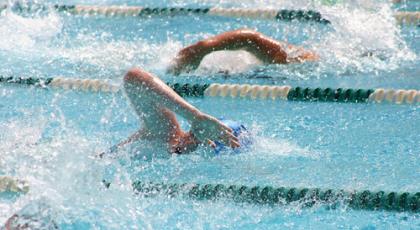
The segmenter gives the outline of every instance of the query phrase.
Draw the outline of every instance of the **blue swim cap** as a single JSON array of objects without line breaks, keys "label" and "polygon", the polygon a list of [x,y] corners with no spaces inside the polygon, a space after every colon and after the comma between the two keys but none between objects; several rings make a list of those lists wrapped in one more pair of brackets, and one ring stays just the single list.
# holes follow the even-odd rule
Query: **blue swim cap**
[{"label": "blue swim cap", "polygon": [[[245,126],[235,121],[222,118],[218,119],[224,124],[229,127],[233,130],[233,135],[239,139],[240,147],[235,149],[234,150],[235,153],[239,153],[241,149],[242,150],[248,148],[251,146],[253,141],[249,132],[245,127]],[[227,149],[229,149],[224,144],[219,141],[214,141],[214,142],[216,146],[214,149],[215,153],[218,154]]]}]

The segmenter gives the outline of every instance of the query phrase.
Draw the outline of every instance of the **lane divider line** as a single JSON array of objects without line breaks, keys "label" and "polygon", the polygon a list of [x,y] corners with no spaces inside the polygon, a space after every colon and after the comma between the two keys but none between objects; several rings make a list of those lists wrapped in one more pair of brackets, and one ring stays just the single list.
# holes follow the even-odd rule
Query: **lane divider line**
[{"label": "lane divider line", "polygon": [[398,23],[398,24],[415,25],[420,25],[420,12],[416,11],[417,12],[412,12],[406,11],[408,12],[396,12],[394,15],[395,18]]},{"label": "lane divider line", "polygon": [[285,205],[294,204],[303,207],[311,207],[321,204],[327,205],[332,208],[342,205],[349,208],[357,210],[382,210],[400,212],[412,212],[416,213],[420,212],[420,192],[415,193],[401,192],[392,192],[380,191],[374,192],[369,190],[351,191],[332,189],[308,188],[292,188],[265,186],[230,185],[216,184],[203,184],[187,183],[183,184],[171,183],[160,183],[135,181],[132,185],[136,193],[145,197],[152,197],[158,195],[163,195],[166,197],[181,197],[198,200],[232,200],[235,202],[241,202],[264,205]]},{"label": "lane divider line", "polygon": [[280,10],[266,9],[256,9],[234,8],[219,8],[219,7],[203,8],[166,7],[154,8],[135,6],[98,6],[76,5],[54,5],[55,9],[62,12],[66,12],[77,15],[100,15],[113,17],[114,16],[150,16],[154,15],[163,16],[188,15],[194,14],[197,15],[209,15],[227,17],[241,18],[264,19],[287,21],[297,20],[300,21],[308,21],[326,24],[330,23],[327,19],[323,18],[320,13],[312,10],[288,10],[284,9]]},{"label": "lane divider line", "polygon": [[[49,6],[60,12],[66,12],[75,15],[87,15],[96,16],[100,15],[108,17],[128,17],[126,16],[137,17],[150,16],[154,15],[158,16],[195,15],[208,15],[237,18],[266,19],[284,21],[294,21],[292,20],[311,22],[315,22],[323,24],[328,24],[331,22],[320,14],[322,13],[312,10],[288,10],[284,9],[280,10],[271,9],[223,8],[218,7],[200,8],[176,7],[167,7],[153,8],[137,6],[121,6],[115,5],[105,6],[83,5],[57,5]],[[399,24],[418,25],[420,24],[420,12],[416,11],[412,12],[408,11],[400,11],[394,13],[394,17]],[[17,4],[12,6],[14,10],[26,11],[36,11],[42,9],[46,10],[50,7],[45,5],[24,6]],[[0,11],[8,8],[8,5],[0,5]]]},{"label": "lane divider line", "polygon": [[[409,104],[420,104],[420,91],[413,89],[406,90],[402,89],[361,89],[339,88],[320,88],[300,87],[269,85],[231,84],[221,84],[217,83],[207,84],[182,84],[177,83],[168,85],[176,92],[183,97],[214,97],[243,98],[265,100],[278,100],[301,101],[324,102],[340,102],[363,103],[369,102],[382,103]],[[31,85],[42,87],[61,88],[67,90],[76,90],[107,93],[117,93],[121,91],[121,87],[107,80],[93,79],[83,79],[59,77],[51,78],[32,78],[6,77],[0,76],[0,83]]]}]

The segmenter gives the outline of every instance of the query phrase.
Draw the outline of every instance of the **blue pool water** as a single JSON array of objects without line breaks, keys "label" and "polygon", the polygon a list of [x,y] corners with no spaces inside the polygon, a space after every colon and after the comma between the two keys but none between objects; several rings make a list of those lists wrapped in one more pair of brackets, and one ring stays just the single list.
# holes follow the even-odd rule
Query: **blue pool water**
[{"label": "blue pool water", "polygon": [[[315,103],[226,99],[188,98],[189,102],[206,112],[217,117],[222,116],[242,121],[256,136],[256,142],[252,149],[238,155],[225,154],[214,158],[210,149],[203,147],[193,154],[171,157],[147,142],[135,143],[134,150],[121,153],[118,159],[97,160],[93,156],[138,130],[139,121],[123,95],[101,94],[0,85],[0,173],[24,179],[30,183],[30,193],[14,198],[0,195],[0,224],[16,212],[32,212],[38,208],[49,211],[45,221],[54,220],[61,229],[335,229],[420,229],[420,214],[379,211],[355,211],[342,207],[328,211],[323,205],[305,209],[298,205],[280,206],[262,206],[224,201],[198,201],[160,196],[146,199],[135,195],[130,185],[133,180],[185,183],[189,182],[349,189],[359,189],[420,192],[420,136],[419,105]],[[169,82],[287,84],[295,86],[328,87],[420,89],[418,53],[420,53],[419,30],[416,26],[396,26],[391,16],[395,10],[419,10],[416,4],[392,6],[386,2],[368,1],[352,1],[346,5],[325,6],[314,1],[266,1],[265,8],[302,8],[319,10],[333,22],[328,26],[309,23],[291,23],[203,16],[132,18],[115,18],[71,16],[52,12],[23,16],[8,11],[0,14],[0,75],[43,77],[57,76],[110,79],[118,84],[127,68],[140,66]],[[305,46],[318,52],[322,58],[320,62],[283,66],[258,66],[256,59],[245,53],[217,53],[207,57],[196,72],[175,77],[164,72],[171,59],[181,47],[220,32],[244,27],[256,29],[274,38]],[[91,1],[87,3],[104,5],[119,4],[154,6],[214,6],[263,7],[256,1],[244,1],[240,3],[205,1],[186,2],[116,1]],[[111,189],[104,189],[101,181],[110,169],[114,170]],[[378,53],[378,57],[361,57],[361,53],[373,50]],[[188,128],[188,123],[181,119],[183,128]],[[230,72],[229,78],[218,72]],[[142,156],[155,156],[145,160]]]}]

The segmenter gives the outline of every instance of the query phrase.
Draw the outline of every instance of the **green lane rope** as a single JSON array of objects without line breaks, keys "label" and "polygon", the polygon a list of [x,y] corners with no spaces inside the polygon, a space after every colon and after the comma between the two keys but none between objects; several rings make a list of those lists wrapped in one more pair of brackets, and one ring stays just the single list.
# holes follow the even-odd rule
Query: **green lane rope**
[{"label": "green lane rope", "polygon": [[[194,14],[203,15],[205,14],[217,16],[234,17],[259,18],[287,21],[297,20],[300,21],[309,21],[327,24],[331,22],[321,17],[321,13],[311,10],[281,10],[259,9],[224,8],[213,7],[211,8],[195,8],[173,7],[165,7],[155,8],[132,6],[98,6],[76,5],[54,5],[53,8],[60,12],[65,12],[77,15],[93,15],[116,16],[147,16],[156,15],[160,16],[165,15],[171,16],[178,15],[187,15]],[[41,9],[46,10],[48,6],[39,5],[27,6],[16,4],[12,7],[16,10],[25,11],[31,11]],[[7,8],[7,6],[0,6],[0,10]]]},{"label": "green lane rope", "polygon": [[[220,97],[241,98],[273,100],[308,101],[335,102],[349,102],[358,103],[373,102],[380,103],[385,102],[399,104],[416,104],[420,103],[420,91],[416,90],[372,89],[318,88],[267,85],[231,84],[220,84],[216,83],[210,84],[181,84],[177,83],[168,85],[180,95],[184,97]],[[107,93],[116,93],[120,91],[120,86],[110,83],[109,81],[96,79],[81,79],[57,77],[55,78],[32,78],[6,77],[0,76],[0,83],[8,83],[67,89],[89,91]]]},{"label": "green lane rope", "polygon": [[8,77],[0,76],[0,82],[7,83],[13,83],[27,85],[35,85],[44,86],[49,84],[52,80],[52,78],[30,78],[12,77]]},{"label": "green lane rope", "polygon": [[[328,24],[331,22],[323,17],[319,12],[311,10],[288,10],[258,9],[232,8],[220,8],[216,7],[206,8],[163,7],[153,8],[134,6],[99,6],[77,5],[54,5],[51,7],[60,12],[65,12],[76,15],[100,15],[112,17],[115,16],[129,16],[138,17],[155,15],[160,16],[190,15],[190,14],[219,16],[228,17],[243,18],[266,19],[286,21],[291,21],[293,20],[311,22],[315,22],[323,24]],[[420,24],[420,12],[407,12],[401,11],[394,14],[397,22],[401,24]],[[41,5],[28,6],[16,4],[13,6],[13,10],[28,11],[46,10],[49,6]],[[0,5],[0,11],[9,7],[6,5]]]},{"label": "green lane rope", "polygon": [[230,199],[236,202],[243,202],[257,204],[280,205],[286,205],[293,202],[302,204],[303,207],[311,207],[319,203],[328,205],[333,208],[341,204],[353,209],[360,210],[382,210],[402,212],[413,212],[418,213],[420,210],[420,192],[414,193],[402,192],[404,193],[379,191],[373,192],[368,190],[358,191],[351,191],[315,188],[291,188],[279,187],[277,188],[269,186],[255,186],[212,184],[178,184],[174,183],[170,184],[160,183],[145,183],[138,181],[133,183],[133,187],[136,192],[147,197],[159,194],[163,194],[172,197],[183,197],[200,200]]}]

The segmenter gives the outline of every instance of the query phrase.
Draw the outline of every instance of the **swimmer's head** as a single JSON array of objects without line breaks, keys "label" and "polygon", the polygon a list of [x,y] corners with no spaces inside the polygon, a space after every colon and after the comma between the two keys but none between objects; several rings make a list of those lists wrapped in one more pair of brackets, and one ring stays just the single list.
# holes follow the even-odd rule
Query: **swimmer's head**
[{"label": "swimmer's head", "polygon": [[[250,133],[245,127],[245,126],[236,121],[224,119],[225,118],[220,118],[219,120],[224,124],[233,130],[233,135],[239,139],[239,141],[240,147],[235,149],[234,150],[235,153],[239,153],[241,150],[249,148],[251,146],[253,142],[252,137]],[[224,151],[228,149],[224,144],[219,141],[214,141],[215,147],[214,145],[214,150],[216,154],[219,154]]]}]

